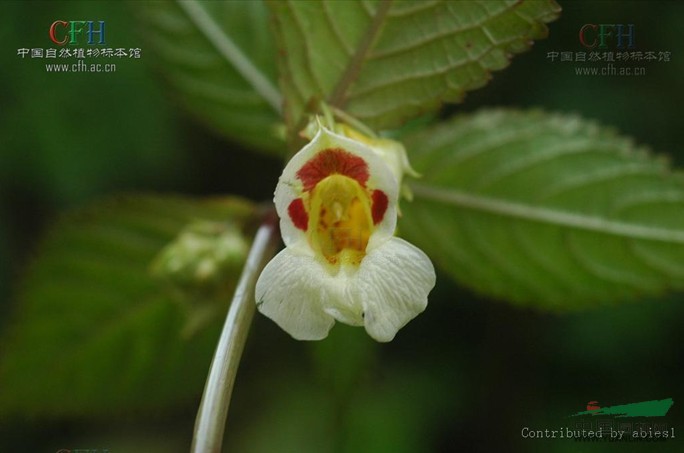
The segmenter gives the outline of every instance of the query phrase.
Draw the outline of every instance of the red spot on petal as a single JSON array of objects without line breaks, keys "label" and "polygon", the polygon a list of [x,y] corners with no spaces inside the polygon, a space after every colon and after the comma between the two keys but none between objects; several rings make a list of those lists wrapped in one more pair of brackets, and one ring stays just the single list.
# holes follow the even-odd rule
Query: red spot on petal
[{"label": "red spot on petal", "polygon": [[328,176],[335,174],[340,174],[355,179],[364,187],[369,177],[369,173],[368,166],[364,159],[339,148],[331,148],[320,152],[306,163],[296,174],[298,178],[302,181],[305,191],[308,191],[315,187],[320,181]]},{"label": "red spot on petal", "polygon": [[377,224],[381,222],[387,209],[388,205],[388,199],[387,195],[383,192],[379,190],[374,190],[372,194],[372,206],[371,210],[374,224]]},{"label": "red spot on petal", "polygon": [[308,214],[304,206],[302,198],[298,198],[293,200],[288,207],[288,213],[290,217],[296,228],[301,230],[306,231],[308,226]]}]

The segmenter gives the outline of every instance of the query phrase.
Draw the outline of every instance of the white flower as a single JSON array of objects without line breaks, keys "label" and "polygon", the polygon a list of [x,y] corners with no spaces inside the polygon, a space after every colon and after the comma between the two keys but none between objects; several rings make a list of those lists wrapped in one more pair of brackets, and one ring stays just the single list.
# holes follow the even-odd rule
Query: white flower
[{"label": "white flower", "polygon": [[425,309],[429,292],[435,285],[434,269],[429,259],[420,249],[393,235],[396,227],[400,175],[395,175],[396,165],[389,164],[368,145],[337,134],[320,127],[312,141],[296,154],[286,166],[276,188],[274,199],[286,248],[268,263],[258,280],[255,293],[259,311],[272,319],[295,339],[316,340],[325,338],[336,320],[355,326],[363,325],[370,336],[379,341],[391,341],[401,327]]}]

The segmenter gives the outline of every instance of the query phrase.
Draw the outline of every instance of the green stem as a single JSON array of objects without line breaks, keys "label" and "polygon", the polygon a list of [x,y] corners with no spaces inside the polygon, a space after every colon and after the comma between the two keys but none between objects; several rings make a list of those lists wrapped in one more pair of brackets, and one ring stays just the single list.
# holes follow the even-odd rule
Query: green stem
[{"label": "green stem", "polygon": [[191,453],[217,453],[221,451],[224,430],[234,383],[243,349],[255,311],[254,290],[257,278],[268,261],[275,254],[278,236],[274,223],[266,222],[258,230],[253,243],[235,292],[212,362],[197,416]]},{"label": "green stem", "polygon": [[365,135],[372,138],[378,138],[377,134],[373,130],[357,119],[344,111],[338,108],[331,106],[330,109],[332,113],[342,121],[346,123]]}]

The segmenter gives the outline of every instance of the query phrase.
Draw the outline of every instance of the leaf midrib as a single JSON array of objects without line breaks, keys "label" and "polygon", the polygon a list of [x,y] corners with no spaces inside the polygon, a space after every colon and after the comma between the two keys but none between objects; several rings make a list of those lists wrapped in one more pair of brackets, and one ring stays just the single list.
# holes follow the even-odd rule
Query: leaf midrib
[{"label": "leaf midrib", "polygon": [[416,197],[425,199],[463,208],[475,210],[496,215],[569,228],[602,233],[630,239],[654,241],[668,243],[684,244],[684,231],[627,223],[594,216],[565,212],[558,210],[512,202],[510,201],[472,194],[457,190],[430,186],[412,182],[410,186]]},{"label": "leaf midrib", "polygon": [[214,48],[254,89],[273,109],[277,114],[282,114],[282,96],[276,87],[260,69],[248,58],[231,38],[219,26],[200,4],[195,0],[176,0],[177,4],[199,31],[211,44]]},{"label": "leaf midrib", "polygon": [[366,32],[358,43],[354,52],[343,74],[329,97],[328,102],[331,105],[339,108],[343,108],[346,101],[347,91],[353,83],[359,76],[371,47],[374,43],[381,30],[385,19],[394,0],[384,0],[380,4]]}]

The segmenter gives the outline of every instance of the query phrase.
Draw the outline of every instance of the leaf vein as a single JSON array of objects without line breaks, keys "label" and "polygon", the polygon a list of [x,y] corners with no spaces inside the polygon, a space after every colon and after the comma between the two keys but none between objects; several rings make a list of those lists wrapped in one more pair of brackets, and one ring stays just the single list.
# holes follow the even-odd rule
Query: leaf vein
[{"label": "leaf vein", "polygon": [[226,35],[220,27],[196,0],[175,1],[198,29],[215,48],[220,55],[224,57],[229,64],[262,96],[277,113],[281,113],[282,98],[278,90],[264,74],[254,65],[228,35]]},{"label": "leaf vein", "polygon": [[607,167],[588,173],[583,173],[570,178],[558,178],[540,194],[539,201],[543,201],[563,194],[572,190],[578,189],[588,185],[606,182],[622,177],[641,174],[646,175],[654,175],[661,171],[649,165],[640,164],[629,164],[621,163],[615,166]]},{"label": "leaf vein", "polygon": [[494,184],[499,183],[503,180],[542,165],[560,157],[575,156],[585,154],[608,153],[612,153],[619,148],[611,149],[608,146],[600,149],[591,149],[586,146],[591,142],[588,140],[582,140],[574,143],[570,142],[562,142],[544,149],[544,151],[534,153],[517,160],[511,160],[494,169],[488,173],[484,173],[480,180],[472,187],[473,191],[482,191]]},{"label": "leaf vein", "polygon": [[[504,10],[486,17],[486,18],[471,24],[451,29],[447,31],[436,33],[415,41],[390,49],[384,50],[381,52],[374,52],[369,55],[369,60],[378,60],[397,55],[405,54],[410,51],[414,51],[437,41],[441,41],[464,32],[480,28],[490,41],[496,48],[496,42],[485,29],[484,25],[491,20],[509,11],[505,9]],[[511,41],[504,41],[501,43],[507,43]],[[487,53],[483,52],[480,57]],[[515,38],[515,40],[522,38]]]},{"label": "leaf vein", "polygon": [[329,97],[329,103],[333,106],[342,108],[346,102],[347,91],[359,75],[371,48],[381,32],[387,14],[392,5],[394,0],[385,0],[380,5],[376,11],[366,32],[357,45],[356,49],[346,69]]},{"label": "leaf vein", "polygon": [[496,215],[521,219],[574,229],[598,232],[620,237],[661,242],[684,244],[684,231],[627,223],[611,219],[583,214],[575,214],[554,209],[527,205],[494,198],[470,194],[456,190],[430,186],[413,183],[411,187],[416,196],[467,209],[485,212]]},{"label": "leaf vein", "polygon": [[327,1],[322,2],[323,14],[328,25],[336,39],[340,44],[345,53],[350,57],[353,55],[353,49],[351,45],[344,39],[342,34],[337,26],[338,22],[333,19],[331,15]]}]

